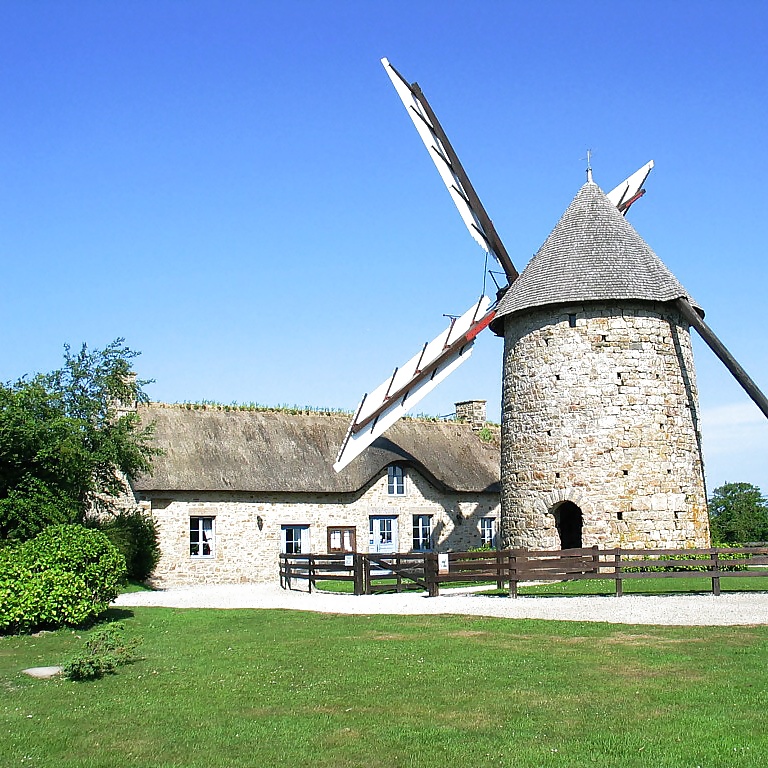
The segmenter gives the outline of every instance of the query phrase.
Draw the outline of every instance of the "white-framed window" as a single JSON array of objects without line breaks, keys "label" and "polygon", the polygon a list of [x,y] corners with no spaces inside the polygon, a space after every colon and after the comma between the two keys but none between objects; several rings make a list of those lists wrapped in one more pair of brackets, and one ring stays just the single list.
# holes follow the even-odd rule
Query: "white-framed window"
[{"label": "white-framed window", "polygon": [[387,490],[389,495],[405,495],[405,474],[403,466],[393,465],[388,466],[388,483]]},{"label": "white-framed window", "polygon": [[494,549],[496,545],[496,520],[492,517],[482,517],[480,520],[480,526],[481,544]]},{"label": "white-framed window", "polygon": [[310,546],[309,525],[295,525],[289,524],[281,526],[281,552],[288,554],[309,554],[311,551]]},{"label": "white-framed window", "polygon": [[214,556],[214,517],[210,516],[192,516],[190,519],[190,529],[189,538],[190,556],[194,558],[208,558]]},{"label": "white-framed window", "polygon": [[421,514],[419,515],[413,515],[413,545],[412,547],[414,551],[430,551],[432,548],[432,520],[431,515]]}]

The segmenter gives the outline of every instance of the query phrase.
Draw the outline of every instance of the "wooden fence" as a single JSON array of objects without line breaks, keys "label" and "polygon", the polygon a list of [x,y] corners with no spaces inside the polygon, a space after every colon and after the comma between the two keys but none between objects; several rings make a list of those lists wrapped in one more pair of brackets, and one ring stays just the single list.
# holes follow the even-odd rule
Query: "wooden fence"
[{"label": "wooden fence", "polygon": [[[399,553],[380,555],[355,553],[351,554],[312,554],[280,555],[280,584],[282,588],[294,589],[294,582],[306,582],[309,593],[318,581],[331,581],[352,582],[355,595],[416,589],[430,591],[430,584],[435,584],[432,562],[436,571],[436,555],[433,559],[430,553]],[[377,583],[383,580],[387,583]]]},{"label": "wooden fence", "polygon": [[719,595],[721,578],[741,576],[768,577],[768,547],[628,550],[593,547],[552,551],[518,549],[476,552],[371,554],[332,554],[280,555],[280,585],[293,590],[295,582],[304,583],[309,591],[320,581],[350,581],[355,595],[411,589],[424,590],[431,596],[438,596],[440,585],[456,584],[496,584],[497,589],[508,589],[510,597],[517,597],[519,583],[595,579],[609,579],[615,581],[615,595],[622,596],[624,581],[639,578],[675,578],[697,576],[711,579],[712,594]]}]

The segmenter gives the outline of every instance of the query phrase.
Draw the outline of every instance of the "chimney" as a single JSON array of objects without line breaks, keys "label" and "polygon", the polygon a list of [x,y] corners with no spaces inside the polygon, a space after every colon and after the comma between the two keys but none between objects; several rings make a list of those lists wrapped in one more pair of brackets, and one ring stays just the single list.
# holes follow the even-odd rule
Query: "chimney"
[{"label": "chimney", "polygon": [[479,430],[486,426],[486,400],[469,400],[455,403],[455,420],[469,422],[473,430]]}]

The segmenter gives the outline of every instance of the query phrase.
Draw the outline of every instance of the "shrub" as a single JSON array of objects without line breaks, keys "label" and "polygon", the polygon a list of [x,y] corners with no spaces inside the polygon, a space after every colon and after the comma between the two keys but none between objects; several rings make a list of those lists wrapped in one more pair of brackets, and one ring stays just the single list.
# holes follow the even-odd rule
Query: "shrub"
[{"label": "shrub", "polygon": [[64,674],[70,679],[79,681],[96,679],[108,674],[115,673],[118,666],[125,665],[137,659],[135,651],[140,642],[140,638],[134,638],[127,640],[124,635],[124,624],[117,622],[94,630],[89,637],[85,640],[83,650],[72,657],[63,665]]},{"label": "shrub", "polygon": [[18,547],[7,546],[0,550],[0,632],[24,632],[33,628],[38,623],[39,607],[42,601],[42,586],[34,577],[27,564],[23,559]]},{"label": "shrub", "polygon": [[86,529],[78,525],[59,525],[49,527],[32,539],[18,546],[0,550],[0,632],[22,632],[41,626],[57,627],[64,625],[77,626],[101,614],[117,595],[125,574],[125,559],[100,531]]},{"label": "shrub", "polygon": [[128,578],[144,581],[151,575],[160,558],[160,550],[156,525],[152,517],[137,509],[129,512],[121,512],[117,516],[99,524],[99,528],[122,554],[125,558]]},{"label": "shrub", "polygon": [[85,589],[84,597],[92,601],[99,612],[103,611],[116,596],[125,577],[126,569],[124,558],[102,532],[77,525],[58,525],[48,527],[39,535],[22,545],[21,549],[33,572],[40,573],[52,569],[69,572],[82,578],[81,586]]}]

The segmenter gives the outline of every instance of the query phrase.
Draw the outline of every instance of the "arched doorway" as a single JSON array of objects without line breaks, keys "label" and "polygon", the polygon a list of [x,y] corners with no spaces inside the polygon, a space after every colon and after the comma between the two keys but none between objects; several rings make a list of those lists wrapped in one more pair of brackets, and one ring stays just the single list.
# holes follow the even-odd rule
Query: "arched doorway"
[{"label": "arched doorway", "polygon": [[581,509],[575,504],[569,501],[565,501],[557,506],[553,511],[556,526],[560,540],[560,549],[582,548],[582,535],[583,519]]}]

